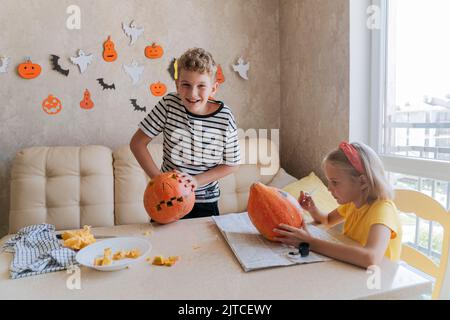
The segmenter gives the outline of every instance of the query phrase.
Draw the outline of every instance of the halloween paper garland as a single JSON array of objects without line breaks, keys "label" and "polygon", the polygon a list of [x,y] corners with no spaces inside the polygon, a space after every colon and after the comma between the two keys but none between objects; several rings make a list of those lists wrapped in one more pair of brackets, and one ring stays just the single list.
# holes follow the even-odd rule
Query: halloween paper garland
[{"label": "halloween paper garland", "polygon": [[94,104],[90,97],[90,93],[88,89],[85,89],[83,99],[80,103],[80,107],[87,110],[92,109],[94,106]]},{"label": "halloween paper garland", "polygon": [[71,62],[79,67],[80,73],[84,73],[89,65],[92,63],[93,59],[93,54],[86,55],[82,49],[79,49],[78,52],[78,57],[70,57],[70,60]]},{"label": "halloween paper garland", "polygon": [[134,25],[134,21],[131,21],[129,25],[126,25],[126,24],[122,22],[122,28],[125,34],[126,35],[130,37],[130,41],[129,45],[131,46],[134,45],[138,38],[143,34],[144,30],[144,28],[138,28]]},{"label": "halloween paper garland", "polygon": [[109,85],[105,83],[103,78],[98,78],[97,80],[99,84],[100,84],[104,91],[106,89],[111,89],[115,90],[115,85],[114,83],[110,85]]},{"label": "halloween paper garland", "polygon": [[56,97],[51,94],[44,100],[43,99],[42,106],[43,111],[49,115],[55,115],[59,113],[62,109],[62,105],[60,100]]},{"label": "halloween paper garland", "polygon": [[60,66],[59,61],[60,57],[56,55],[52,54],[50,55],[51,59],[52,69],[63,75],[64,75],[67,77],[69,75],[69,71],[68,69],[64,69]]},{"label": "halloween paper garland", "polygon": [[1,56],[0,59],[1,64],[0,67],[0,73],[7,73],[8,67],[10,63],[10,58]]},{"label": "halloween paper garland", "polygon": [[111,36],[108,36],[108,39],[104,42],[103,47],[104,51],[103,52],[103,59],[107,62],[113,62],[117,59],[118,55],[116,50],[115,49],[115,45],[113,41],[111,40]]},{"label": "halloween paper garland", "polygon": [[18,75],[25,79],[33,79],[39,76],[41,72],[42,69],[40,65],[32,62],[30,58],[26,58],[26,61],[18,65],[17,69]]},{"label": "halloween paper garland", "polygon": [[237,64],[236,64],[232,66],[234,71],[238,73],[243,79],[248,80],[248,73],[247,75],[250,65],[250,64],[248,61],[246,64],[241,56],[238,60]]},{"label": "halloween paper garland", "polygon": [[134,111],[137,111],[146,112],[146,107],[140,107],[137,103],[137,99],[130,99],[131,103],[134,108]]},{"label": "halloween paper garland", "polygon": [[150,90],[153,96],[160,97],[164,95],[167,91],[167,87],[165,84],[158,81],[157,83],[152,83],[150,86]]},{"label": "halloween paper garland", "polygon": [[123,65],[123,70],[124,68],[125,73],[131,77],[133,86],[134,85],[137,85],[142,74],[144,70],[144,66],[143,65],[139,65],[136,61],[133,60],[131,64],[132,65]]}]

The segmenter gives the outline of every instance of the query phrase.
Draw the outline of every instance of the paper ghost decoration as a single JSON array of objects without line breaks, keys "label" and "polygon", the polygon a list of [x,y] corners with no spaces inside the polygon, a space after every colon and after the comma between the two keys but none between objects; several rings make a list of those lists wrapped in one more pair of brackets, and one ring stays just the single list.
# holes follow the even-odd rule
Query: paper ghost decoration
[{"label": "paper ghost decoration", "polygon": [[7,71],[8,65],[9,67],[10,58],[6,57],[0,57],[1,64],[0,67],[0,73],[6,73]]},{"label": "paper ghost decoration", "polygon": [[130,44],[128,45],[135,45],[133,44],[137,41],[138,37],[142,35],[144,31],[144,28],[138,28],[134,25],[134,21],[131,21],[131,22],[128,27],[125,23],[122,22],[122,27],[125,34],[130,37]]},{"label": "paper ghost decoration", "polygon": [[249,62],[248,62],[244,64],[244,61],[242,57],[240,57],[237,64],[232,66],[234,71],[238,73],[243,79],[248,80],[248,76],[247,74],[250,66]]},{"label": "paper ghost decoration", "polygon": [[81,73],[84,73],[86,70],[88,65],[92,63],[93,59],[93,54],[86,55],[83,50],[79,49],[78,52],[78,57],[70,57],[71,62],[79,67]]},{"label": "paper ghost decoration", "polygon": [[123,67],[126,73],[132,78],[133,84],[133,85],[137,85],[142,74],[144,70],[144,66],[143,65],[139,65],[136,61],[133,60],[131,64],[132,65],[125,65],[124,63]]}]

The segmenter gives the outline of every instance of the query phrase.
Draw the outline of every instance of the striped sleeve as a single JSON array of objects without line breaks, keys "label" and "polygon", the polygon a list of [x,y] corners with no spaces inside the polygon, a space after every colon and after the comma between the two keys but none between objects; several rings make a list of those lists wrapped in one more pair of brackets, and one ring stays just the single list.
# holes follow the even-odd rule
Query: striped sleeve
[{"label": "striped sleeve", "polygon": [[224,147],[223,158],[223,164],[231,166],[235,166],[240,164],[240,150],[238,138],[238,133],[236,124],[234,119],[231,115],[229,122],[229,126],[226,135],[226,142]]},{"label": "striped sleeve", "polygon": [[144,133],[152,139],[160,134],[164,129],[167,118],[167,111],[168,107],[166,103],[165,98],[164,98],[159,101],[146,117],[140,122],[139,127]]}]

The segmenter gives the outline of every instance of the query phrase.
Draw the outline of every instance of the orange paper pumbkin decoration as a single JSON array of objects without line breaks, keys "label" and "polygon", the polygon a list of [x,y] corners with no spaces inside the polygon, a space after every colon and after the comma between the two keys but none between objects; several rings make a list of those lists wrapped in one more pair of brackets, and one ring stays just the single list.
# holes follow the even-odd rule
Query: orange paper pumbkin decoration
[{"label": "orange paper pumbkin decoration", "polygon": [[151,93],[155,96],[162,96],[167,92],[167,88],[166,85],[160,82],[156,82],[158,83],[153,83],[150,85],[150,89]]},{"label": "orange paper pumbkin decoration", "polygon": [[195,203],[195,197],[194,186],[184,182],[179,174],[174,172],[167,172],[158,176],[149,182],[144,193],[144,206],[149,216],[158,223],[165,224],[179,220],[191,211]]},{"label": "orange paper pumbkin decoration", "polygon": [[297,228],[301,226],[303,221],[302,214],[302,210],[297,200],[289,194],[279,189],[272,187],[268,187],[261,183],[255,183],[251,186],[248,204],[248,215],[251,221],[256,228],[263,236],[269,240],[274,241],[274,237],[278,237],[281,236],[273,232],[273,229],[278,227],[280,223],[289,225]]},{"label": "orange paper pumbkin decoration", "polygon": [[112,62],[116,60],[118,56],[118,55],[115,49],[115,45],[113,41],[109,39],[112,37],[108,36],[108,39],[104,42],[103,47],[104,48],[103,55],[103,59],[107,62]]},{"label": "orange paper pumbkin decoration", "polygon": [[80,103],[80,107],[83,109],[91,109],[94,107],[94,103],[93,102],[90,98],[90,93],[88,89],[85,89],[84,94],[83,100]]},{"label": "orange paper pumbkin decoration", "polygon": [[154,42],[151,46],[147,46],[145,49],[145,56],[150,59],[155,59],[160,58],[163,56],[164,52],[163,48],[159,45],[156,45]]},{"label": "orange paper pumbkin decoration", "polygon": [[59,99],[52,95],[50,95],[43,101],[42,105],[43,111],[50,115],[54,115],[60,112],[62,108],[61,102]]},{"label": "orange paper pumbkin decoration", "polygon": [[41,72],[41,66],[38,64],[32,63],[30,59],[27,59],[26,61],[18,65],[17,71],[20,76],[25,79],[31,79],[35,78],[39,76]]},{"label": "orange paper pumbkin decoration", "polygon": [[216,81],[220,84],[224,83],[225,82],[225,78],[223,72],[223,71],[220,65],[218,65],[216,75]]}]

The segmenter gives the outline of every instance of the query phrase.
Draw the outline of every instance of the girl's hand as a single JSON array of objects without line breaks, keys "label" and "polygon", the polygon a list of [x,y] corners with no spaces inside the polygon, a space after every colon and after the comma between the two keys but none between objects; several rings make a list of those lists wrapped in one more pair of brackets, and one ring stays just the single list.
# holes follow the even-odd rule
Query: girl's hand
[{"label": "girl's hand", "polygon": [[313,212],[317,211],[317,208],[310,194],[309,193],[305,193],[302,191],[301,190],[300,195],[298,201],[301,207],[305,210],[310,212],[313,211]]},{"label": "girl's hand", "polygon": [[174,171],[177,175],[177,176],[180,180],[182,184],[183,182],[185,186],[192,189],[192,191],[195,191],[197,189],[198,185],[198,183],[196,179],[192,176],[186,173],[184,173],[178,170],[174,170]]},{"label": "girl's hand", "polygon": [[302,242],[310,242],[313,238],[309,232],[306,225],[304,219],[300,228],[296,228],[285,224],[280,224],[279,227],[273,230],[276,233],[280,234],[281,237],[275,237],[274,239],[285,244],[290,245],[296,247]]}]

